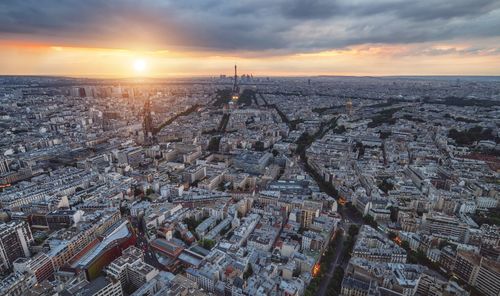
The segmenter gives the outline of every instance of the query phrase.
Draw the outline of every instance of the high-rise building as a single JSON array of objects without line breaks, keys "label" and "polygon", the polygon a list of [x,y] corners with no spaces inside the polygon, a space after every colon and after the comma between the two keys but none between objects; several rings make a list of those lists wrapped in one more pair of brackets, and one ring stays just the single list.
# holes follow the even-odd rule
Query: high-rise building
[{"label": "high-rise building", "polygon": [[81,98],[88,96],[92,96],[91,94],[87,94],[86,92],[90,92],[91,90],[88,86],[87,88],[81,87],[74,87],[70,89],[70,95],[73,97],[83,97]]},{"label": "high-rise building", "polygon": [[457,255],[454,270],[454,274],[459,278],[465,282],[472,285],[474,281],[474,278],[478,270],[481,259],[481,257],[477,254],[470,252],[463,251],[459,251]]},{"label": "high-rise building", "polygon": [[491,296],[500,295],[500,263],[496,261],[483,257],[482,256],[480,264],[479,269],[475,278],[474,285],[477,289],[485,295]]},{"label": "high-rise building", "polygon": [[23,257],[31,257],[29,246],[33,241],[32,234],[28,224],[23,221],[16,221],[14,222],[0,224],[0,270],[6,270],[12,267],[12,263],[18,258]]},{"label": "high-rise building", "polygon": [[43,253],[39,253],[32,258],[19,258],[13,262],[14,270],[17,272],[23,273],[24,272],[34,275],[37,283],[41,283],[46,280],[52,278],[54,273],[54,267],[52,262],[50,258],[47,254]]},{"label": "high-rise building", "polygon": [[353,106],[352,101],[353,100],[349,99],[348,100],[346,103],[346,110],[348,115],[352,115],[353,111]]},{"label": "high-rise building", "polygon": [[474,253],[465,251],[458,251],[456,262],[454,269],[454,274],[463,281],[473,286],[484,295],[493,296],[500,295],[500,263]]},{"label": "high-rise building", "polygon": [[159,272],[159,270],[144,262],[144,257],[141,250],[132,246],[123,251],[122,256],[116,259],[106,268],[106,272],[109,277],[114,279],[120,281],[123,290],[131,292],[135,291],[142,286],[153,279]]}]

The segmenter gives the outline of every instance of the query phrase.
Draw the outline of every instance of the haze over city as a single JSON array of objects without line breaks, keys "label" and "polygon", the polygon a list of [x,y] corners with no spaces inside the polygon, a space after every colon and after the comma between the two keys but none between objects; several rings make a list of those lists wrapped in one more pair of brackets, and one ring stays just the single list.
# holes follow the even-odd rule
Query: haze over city
[{"label": "haze over city", "polygon": [[[0,75],[52,75],[102,77],[137,77],[206,76],[223,73],[235,63],[255,75],[278,76],[337,75],[499,75],[500,53],[500,2],[496,0],[418,1],[393,0],[373,1],[324,0],[224,1],[209,0],[167,1],[152,0],[142,1],[77,1],[33,0],[25,1],[8,0],[0,2]],[[140,71],[132,66],[140,60],[145,65]]]}]

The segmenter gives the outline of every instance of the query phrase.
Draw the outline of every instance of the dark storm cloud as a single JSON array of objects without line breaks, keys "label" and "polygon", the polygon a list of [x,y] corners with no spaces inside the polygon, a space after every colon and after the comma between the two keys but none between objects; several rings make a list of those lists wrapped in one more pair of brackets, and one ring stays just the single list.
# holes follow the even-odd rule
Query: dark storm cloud
[{"label": "dark storm cloud", "polygon": [[377,1],[367,0],[254,0],[227,1],[213,0],[152,1],[112,0],[105,1],[85,0],[1,0],[0,5],[0,39],[17,39],[36,40],[70,45],[103,47],[126,46],[131,43],[153,44],[159,48],[187,48],[201,50],[230,51],[249,51],[300,52],[329,49],[368,43],[414,43],[476,37],[500,36],[500,0],[422,0],[418,1],[388,0]]},{"label": "dark storm cloud", "polygon": [[463,0],[446,1],[442,0],[425,0],[423,1],[367,1],[365,5],[356,5],[346,6],[347,10],[351,10],[356,15],[363,16],[378,14],[396,15],[398,18],[419,21],[425,21],[438,19],[447,20],[458,17],[473,17],[485,14],[500,7],[500,2],[497,0],[473,0],[475,1]]},{"label": "dark storm cloud", "polygon": [[306,1],[300,0],[291,0],[282,3],[282,7],[281,8],[284,15],[291,18],[305,19],[318,18],[327,18],[331,17],[336,14],[336,9],[338,9],[336,1],[322,0],[310,0]]}]

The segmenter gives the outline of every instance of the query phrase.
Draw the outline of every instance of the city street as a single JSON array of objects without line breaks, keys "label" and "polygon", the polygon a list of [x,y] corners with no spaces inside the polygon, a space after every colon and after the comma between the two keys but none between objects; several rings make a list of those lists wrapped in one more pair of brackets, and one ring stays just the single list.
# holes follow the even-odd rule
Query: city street
[{"label": "city street", "polygon": [[343,249],[343,243],[345,238],[344,235],[345,232],[343,228],[339,228],[342,232],[342,234],[335,244],[335,254],[334,259],[329,265],[328,270],[321,280],[319,288],[317,292],[317,295],[322,296],[326,295],[327,290],[335,269],[339,264],[339,260],[341,260],[340,256],[341,256]]}]

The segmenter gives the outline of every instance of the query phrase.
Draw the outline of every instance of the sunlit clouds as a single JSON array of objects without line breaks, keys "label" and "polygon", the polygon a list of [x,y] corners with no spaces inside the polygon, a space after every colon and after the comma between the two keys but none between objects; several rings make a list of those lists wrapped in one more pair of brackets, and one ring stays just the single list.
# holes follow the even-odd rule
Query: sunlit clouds
[{"label": "sunlit clouds", "polygon": [[276,76],[329,75],[452,75],[460,74],[469,75],[499,75],[500,53],[492,49],[479,49],[462,45],[453,46],[449,45],[424,46],[418,45],[371,45],[355,46],[343,49],[308,53],[284,54],[278,55],[226,54],[207,52],[174,52],[166,50],[150,51],[138,51],[123,49],[89,48],[55,46],[51,45],[21,44],[0,44],[0,71],[4,74],[21,75],[25,74],[82,76],[95,77],[132,77],[136,76],[155,77],[184,76],[215,76],[219,74],[231,74],[232,64],[237,63],[244,73],[251,73],[255,75]]},{"label": "sunlit clouds", "polygon": [[500,75],[500,2],[494,0],[458,1],[428,0],[416,1],[394,0],[371,1],[367,0],[279,0],[205,1],[197,0],[175,1],[117,1],[36,0],[19,1],[7,0],[0,2],[0,74],[58,75],[104,77],[125,77],[142,76],[155,77],[230,74],[233,64],[238,63],[244,73],[269,76],[342,75]]}]

